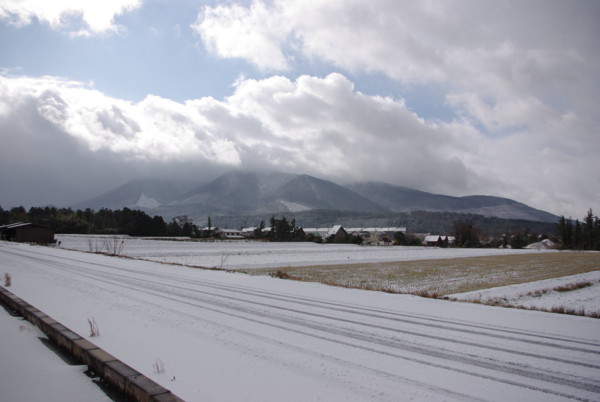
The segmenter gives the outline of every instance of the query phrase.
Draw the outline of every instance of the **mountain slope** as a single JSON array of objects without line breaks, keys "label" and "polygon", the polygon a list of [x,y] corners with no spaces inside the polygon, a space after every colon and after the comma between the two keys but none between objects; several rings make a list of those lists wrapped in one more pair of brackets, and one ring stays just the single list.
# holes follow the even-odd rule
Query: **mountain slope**
[{"label": "mountain slope", "polygon": [[510,199],[498,197],[477,195],[473,196],[457,197],[429,193],[400,186],[396,186],[384,183],[370,182],[350,185],[348,188],[365,197],[385,207],[394,212],[425,211],[442,211],[468,213],[510,219],[520,219],[545,222],[556,222],[558,218],[554,215],[528,206]]},{"label": "mountain slope", "polygon": [[152,209],[168,203],[177,198],[189,188],[191,184],[184,182],[155,180],[151,179],[135,179],[109,192],[94,198],[75,204],[73,207],[77,209],[83,209],[87,208],[96,209],[104,208],[117,209],[126,208],[147,209]]},{"label": "mountain slope", "polygon": [[382,207],[347,189],[331,182],[319,179],[306,175],[297,175],[274,172],[270,173],[242,172],[237,170],[225,174],[208,183],[189,192],[179,199],[170,203],[170,207],[182,207],[188,210],[192,208],[197,212],[220,214],[249,215],[271,212],[294,212],[303,210],[322,209],[336,209],[348,211],[385,211]]},{"label": "mountain slope", "polygon": [[284,185],[274,194],[278,200],[297,203],[311,207],[308,209],[330,209],[346,211],[383,212],[387,210],[384,207],[346,188],[331,182],[313,177],[308,175],[300,175],[295,178]]}]

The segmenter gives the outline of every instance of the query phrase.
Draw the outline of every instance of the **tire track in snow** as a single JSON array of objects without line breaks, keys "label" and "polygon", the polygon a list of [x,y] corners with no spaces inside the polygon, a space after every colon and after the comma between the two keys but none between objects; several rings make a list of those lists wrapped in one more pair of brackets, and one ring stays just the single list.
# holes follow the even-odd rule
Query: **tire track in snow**
[{"label": "tire track in snow", "polygon": [[[254,338],[266,344],[279,343],[289,349],[293,349],[304,355],[309,355],[316,358],[334,363],[342,367],[348,367],[370,373],[377,376],[383,376],[397,382],[413,385],[462,400],[481,401],[466,394],[402,376],[359,364],[333,356],[317,352],[291,344],[285,344],[279,341],[234,327],[225,325],[221,322],[208,320],[205,317],[182,312],[178,309],[167,307],[163,304],[153,303],[157,307],[170,310],[175,313],[188,316],[193,319],[206,321],[216,326],[225,328],[229,331],[236,332]],[[210,303],[212,307],[180,299],[179,297],[173,297],[168,294],[159,294],[137,284],[133,286],[127,285],[121,281],[115,281],[113,276],[104,274],[96,275],[82,272],[77,268],[56,267],[57,262],[51,263],[41,258],[36,260],[50,268],[57,268],[63,271],[102,283],[137,292],[143,293],[166,300],[195,307],[207,311],[236,318],[281,330],[290,331],[289,328],[238,314],[233,311],[225,311],[218,308],[220,303],[214,302]],[[335,339],[319,337],[306,333],[295,331],[296,333],[327,341],[338,343]]]},{"label": "tire track in snow", "polygon": [[[113,265],[109,264],[92,263],[84,260],[66,258],[64,259],[82,264],[93,265],[117,271],[119,276],[124,272],[129,272],[147,277],[151,276],[172,281],[182,282],[187,285],[193,284],[218,290],[222,290],[264,298],[268,300],[275,300],[324,309],[325,305],[334,306],[328,310],[350,313],[371,318],[379,318],[406,324],[412,324],[432,328],[479,335],[512,341],[529,343],[535,345],[552,347],[580,352],[600,355],[600,350],[556,344],[537,340],[503,335],[496,332],[510,333],[529,337],[542,338],[590,346],[600,347],[600,343],[591,342],[545,335],[540,333],[509,330],[501,327],[495,327],[472,324],[473,323],[445,320],[432,316],[420,316],[347,305],[325,301],[316,302],[310,299],[257,290],[243,287],[227,285],[216,283],[209,284],[205,281],[191,280],[187,278],[155,273],[127,268],[117,268]],[[479,346],[469,342],[452,339],[433,337],[432,339],[452,341],[470,346]],[[464,329],[465,327],[481,329],[494,332],[494,333]],[[444,323],[450,325],[432,324],[431,321]],[[498,351],[515,352],[507,349],[495,349]],[[251,302],[246,299],[237,299],[238,301]],[[394,317],[373,314],[373,313],[390,315]],[[273,307],[272,303],[263,305]],[[295,312],[302,311],[291,309]],[[394,318],[399,316],[404,318]]]},{"label": "tire track in snow", "polygon": [[[343,340],[342,337],[422,355],[455,363],[459,363],[493,371],[503,372],[513,376],[526,377],[534,380],[551,384],[558,384],[593,393],[600,393],[600,386],[534,371],[532,367],[515,368],[471,358],[415,346],[408,346],[402,343],[379,340],[373,336],[363,335],[356,331],[335,329],[327,326],[281,317],[277,318],[277,321],[326,333],[335,337],[325,336],[254,318],[252,316],[273,320],[273,315],[259,312],[242,307],[238,304],[230,304],[227,310],[223,309],[223,302],[203,299],[193,299],[196,303],[189,301],[190,295],[175,295],[171,292],[161,293],[149,290],[136,284],[141,280],[124,276],[120,279],[125,279],[134,284],[134,286],[125,285],[122,281],[115,282],[108,274],[108,279],[104,279],[74,271],[74,273],[115,286],[151,295],[162,299],[184,304],[277,329],[353,348],[439,369],[446,370],[479,378],[544,393],[572,399],[586,401],[588,398],[581,398],[574,395],[529,384],[506,378],[502,378],[473,370],[461,369],[451,365],[438,363],[422,359],[409,357],[405,355],[358,344]],[[329,355],[317,354],[321,358],[328,360],[333,360],[345,366],[350,366],[403,381],[463,398],[470,396],[403,377],[367,366],[359,365],[354,362],[336,358]],[[313,351],[290,344],[285,346],[299,350],[303,353],[315,353]],[[274,341],[270,338],[265,338],[245,331],[244,335],[250,335],[256,338],[260,338],[269,343]],[[160,283],[145,281],[146,283],[165,286]],[[198,320],[204,317],[191,315]],[[155,306],[164,307],[160,303]],[[362,325],[371,326],[367,324],[356,323]],[[246,315],[238,314],[243,311]]]},{"label": "tire track in snow", "polygon": [[[448,320],[433,316],[417,316],[412,314],[395,312],[330,302],[321,300],[317,303],[312,299],[260,290],[214,282],[210,284],[206,281],[191,280],[186,277],[179,277],[175,275],[159,274],[146,271],[120,267],[116,267],[112,264],[93,263],[85,260],[71,258],[53,257],[62,260],[71,261],[89,265],[93,265],[121,272],[129,272],[145,276],[153,276],[159,278],[178,281],[188,284],[195,284],[207,287],[262,297],[274,300],[299,302],[307,306],[321,308],[325,305],[339,307],[333,310],[375,317],[372,313],[391,315],[395,317],[403,317],[415,320],[394,319],[399,322],[426,326],[433,328],[449,330],[457,330],[453,327],[431,324],[432,321],[451,325],[513,334],[579,344],[589,346],[600,347],[600,343],[575,339],[547,335],[543,333],[521,331],[499,327],[482,325],[464,321]],[[473,334],[491,336],[497,338],[531,343],[537,345],[553,346],[576,351],[595,354],[600,354],[600,350],[587,349],[549,343],[544,343],[537,340],[529,340],[521,338],[505,337],[499,334],[491,334],[483,332],[467,331]],[[38,253],[46,258],[46,254]],[[366,310],[369,314],[361,313]],[[460,332],[468,332],[461,329]],[[150,262],[161,264],[155,261]]]},{"label": "tire track in snow", "polygon": [[[332,327],[303,319],[292,319],[286,316],[275,317],[271,314],[248,308],[249,304],[263,308],[274,309],[288,313],[305,315],[315,318],[338,321],[371,328],[373,325],[323,314],[315,314],[304,311],[240,298],[173,285],[168,287],[163,283],[141,278],[135,278],[121,274],[100,273],[96,270],[90,270],[86,273],[81,272],[82,267],[67,268],[62,258],[53,256],[62,267],[48,263],[48,257],[41,252],[42,258],[32,258],[29,254],[18,254],[37,260],[56,269],[66,270],[72,274],[82,275],[94,280],[100,280],[99,275],[112,285],[124,287],[123,279],[131,283],[131,289],[181,303],[185,303],[206,309],[206,304],[210,304],[215,312],[289,331],[372,352],[453,371],[457,371],[455,367],[418,359],[409,359],[405,356],[340,340],[341,336],[355,341],[371,343],[376,345],[397,349],[456,363],[466,364],[495,371],[503,371],[511,375],[526,376],[537,380],[569,386],[595,393],[599,392],[598,386],[593,384],[584,384],[575,380],[567,380],[545,373],[532,374],[529,367],[519,369],[502,367],[495,363],[489,363],[468,357],[463,357],[438,350],[434,352],[430,349],[402,344],[397,340],[382,337],[374,338],[376,334],[368,334]],[[208,285],[204,282],[194,283],[217,290],[233,291],[267,299],[283,301],[287,303],[298,303],[301,298],[284,296],[270,292],[262,292],[252,289],[216,284]],[[137,275],[152,276],[158,279],[171,280],[182,282],[183,278],[174,278],[170,275],[154,274],[139,270],[116,268],[112,265],[92,263],[82,260],[68,259],[78,264],[92,265]],[[464,374],[478,376],[488,379],[543,392],[549,392],[559,396],[570,396],[542,388],[472,372],[473,371],[458,371]],[[311,307],[317,307],[326,310],[321,304],[337,305],[336,311],[368,315],[354,311],[357,307],[327,302],[317,305],[313,302],[304,300],[303,305]],[[321,336],[316,333],[292,329],[288,326],[275,324],[263,319],[274,320],[287,324],[307,328],[334,336],[334,338]],[[375,326],[382,330],[398,332],[397,328],[382,326]],[[223,310],[223,299],[227,299],[228,310]],[[207,296],[219,298],[222,301],[206,300]],[[175,288],[179,292],[177,300],[172,297]],[[561,347],[561,345],[542,343],[543,346]],[[486,345],[464,343],[471,346],[486,347]],[[153,286],[156,292],[148,291],[147,285]],[[435,337],[431,339],[450,341],[446,338]],[[442,327],[447,330],[461,331],[455,328]],[[190,292],[204,297],[191,297]],[[421,333],[411,333],[417,336],[428,336]],[[389,320],[389,317],[379,316],[376,318]],[[572,361],[561,361],[570,364],[578,364]],[[533,355],[529,357],[544,358],[544,356]],[[189,303],[190,297],[197,303]],[[459,325],[451,321],[446,320],[444,322]],[[485,336],[494,336],[487,333],[480,333]],[[241,310],[247,315],[238,315]],[[251,319],[248,315],[262,319]],[[413,324],[424,325],[413,320]],[[523,340],[512,337],[516,342]],[[115,276],[122,280],[116,282]],[[185,279],[186,285],[191,281]],[[377,310],[386,314],[390,312]],[[495,330],[487,327],[486,330]]]},{"label": "tire track in snow", "polygon": [[[504,348],[451,338],[435,336],[427,333],[411,331],[395,328],[374,324],[365,324],[359,321],[337,318],[329,315],[317,314],[296,309],[279,306],[275,306],[270,303],[262,303],[229,296],[229,299],[243,303],[251,303],[268,308],[272,308],[287,311],[292,313],[303,314],[316,317],[344,322],[355,325],[359,325],[386,330],[393,331],[415,336],[424,337],[434,340],[455,343],[473,347],[479,347],[506,353],[515,353],[535,358],[541,358],[558,362],[583,366],[590,368],[600,368],[596,365],[588,364],[565,359],[560,359],[545,355],[536,354]],[[505,337],[500,335],[470,331],[466,331],[452,327],[434,325],[421,322],[393,319],[392,320],[404,323],[409,323],[439,329],[443,329],[460,332],[467,332],[471,334],[483,335],[489,337],[508,339],[512,341],[533,343],[537,345],[556,347],[562,349],[569,349],[587,353],[600,353],[599,351],[577,348],[572,348],[561,345],[551,344],[511,337]],[[174,279],[167,275],[150,275],[144,271],[126,269],[124,270],[147,276],[158,276],[164,279]],[[91,263],[92,265],[101,266],[105,268],[115,269],[113,265]],[[374,316],[371,314],[362,314],[366,316],[370,318],[381,318],[390,320],[388,317]],[[321,305],[313,303],[304,303],[305,305],[324,309]],[[221,294],[203,292],[205,294],[217,297],[227,297]],[[344,309],[338,311],[349,312],[355,314],[360,314],[355,311]],[[212,287],[200,281],[196,281],[197,285]],[[181,288],[188,291],[199,292],[197,289]],[[85,261],[72,259],[70,260],[80,263],[85,263]],[[237,286],[236,293],[240,293],[241,289]],[[80,268],[72,273],[80,273]],[[119,273],[118,276],[129,278]],[[277,297],[278,300],[286,300],[280,297]],[[252,294],[255,292],[244,292],[248,294]],[[215,286],[218,288],[225,288],[222,286]],[[120,272],[125,269],[117,269]],[[186,279],[186,283],[191,282]],[[43,263],[45,259],[41,259]]]}]

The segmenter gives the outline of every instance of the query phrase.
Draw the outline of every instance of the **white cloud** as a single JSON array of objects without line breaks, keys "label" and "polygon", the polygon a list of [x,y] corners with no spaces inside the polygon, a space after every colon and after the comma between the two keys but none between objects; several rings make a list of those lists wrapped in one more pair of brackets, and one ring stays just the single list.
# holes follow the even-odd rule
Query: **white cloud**
[{"label": "white cloud", "polygon": [[248,9],[237,5],[225,6],[205,7],[203,13],[192,27],[201,37],[208,49],[222,57],[246,58],[262,70],[284,70],[288,69],[288,63],[279,42],[286,33],[287,28],[281,24],[286,21],[274,19],[267,8],[263,3],[254,1]]},{"label": "white cloud", "polygon": [[114,20],[116,16],[135,9],[141,6],[142,0],[106,0],[100,1],[64,0],[4,0],[0,6],[0,19],[4,19],[17,26],[22,26],[30,24],[35,20],[48,24],[54,29],[65,31],[72,35],[90,35],[118,31],[119,27]]},{"label": "white cloud", "polygon": [[[223,29],[235,25],[239,31],[253,32],[255,25],[247,22],[261,20],[261,28],[277,21],[278,27],[266,41],[277,58],[255,57],[254,48],[259,49],[258,36],[248,35],[242,50],[234,54],[215,51],[219,57],[242,57],[264,69],[283,70],[302,66],[306,61],[317,60],[356,75],[366,72],[379,72],[405,85],[434,85],[447,93],[447,104],[456,114],[456,120],[433,124],[411,118],[400,102],[355,95],[349,97],[337,92],[340,114],[320,96],[308,103],[298,102],[295,108],[314,121],[314,130],[307,129],[303,137],[322,141],[333,137],[338,145],[327,155],[330,161],[340,157],[335,151],[352,152],[359,143],[360,154],[352,153],[356,166],[362,172],[369,171],[367,158],[374,174],[384,176],[395,167],[397,181],[410,185],[421,179],[431,189],[458,193],[469,190],[512,197],[555,212],[585,210],[597,202],[600,179],[600,163],[596,156],[600,150],[600,121],[598,117],[600,56],[597,39],[600,35],[600,7],[597,1],[584,0],[573,3],[551,0],[520,2],[465,0],[449,3],[445,1],[352,0],[266,1],[254,0],[251,6],[231,5],[205,9],[199,16],[196,27],[202,27],[202,38],[214,51],[226,36]],[[299,116],[287,114],[278,120],[282,129],[296,123]],[[277,94],[281,104],[304,98],[285,91]],[[273,103],[269,96],[256,102],[260,112]],[[382,127],[385,121],[399,130],[395,133]],[[245,18],[227,18],[233,9]],[[366,99],[367,107],[358,107],[358,99]],[[386,104],[390,113],[376,114]],[[280,88],[290,84],[278,77]],[[346,174],[338,163],[338,175]]]},{"label": "white cloud", "polygon": [[[277,76],[261,80],[239,80],[232,95],[223,101],[207,97],[180,103],[156,96],[149,96],[137,103],[111,98],[86,85],[54,78],[0,77],[0,130],[5,144],[25,138],[28,144],[37,144],[35,137],[46,137],[50,131],[63,143],[71,138],[68,147],[90,155],[107,154],[123,163],[148,163],[166,167],[183,163],[207,166],[252,168],[265,167],[312,174],[341,182],[357,180],[380,180],[426,190],[459,195],[480,193],[506,196],[558,214],[587,210],[600,196],[598,127],[591,120],[542,105],[536,101],[489,105],[476,96],[456,95],[452,101],[463,104],[465,119],[446,123],[426,121],[408,110],[403,100],[365,95],[355,90],[353,83],[339,73],[324,77],[302,76],[294,81]],[[471,121],[476,120],[493,129],[504,128],[500,115],[513,116],[509,123],[520,128],[507,134],[487,137]],[[54,128],[41,130],[17,124],[25,120],[37,121]],[[0,158],[2,164],[21,163],[8,155]],[[59,154],[61,146],[52,150]]]},{"label": "white cloud", "polygon": [[245,7],[234,2],[225,6],[205,7],[194,26],[209,49],[219,56],[244,58],[264,70],[286,71],[293,66],[302,66],[302,59],[325,61],[333,66],[353,73],[378,72],[405,84],[440,84],[454,93],[475,93],[491,102],[504,102],[506,98],[538,98],[541,102],[559,106],[564,110],[576,108],[595,115],[592,104],[597,103],[600,84],[596,78],[600,65],[600,54],[596,40],[600,35],[600,7],[596,1],[584,0],[572,4],[560,1],[500,2],[496,1],[466,0],[449,3],[445,1],[351,0],[314,0],[299,2],[291,0],[255,1]]}]

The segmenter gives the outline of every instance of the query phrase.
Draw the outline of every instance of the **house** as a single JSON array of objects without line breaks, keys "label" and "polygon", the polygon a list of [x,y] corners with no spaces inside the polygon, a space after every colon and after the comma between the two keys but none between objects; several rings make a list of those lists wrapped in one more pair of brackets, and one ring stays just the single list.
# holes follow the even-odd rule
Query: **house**
[{"label": "house", "polygon": [[241,235],[245,237],[246,238],[250,238],[255,236],[256,230],[259,228],[257,227],[245,227],[247,228],[242,228],[241,233]]},{"label": "house", "polygon": [[426,235],[422,243],[426,246],[444,247],[453,246],[455,242],[455,236],[435,235]]},{"label": "house", "polygon": [[0,226],[0,237],[2,240],[19,242],[29,243],[52,244],[56,242],[54,238],[55,233],[52,229],[42,225],[20,222],[7,225]]},{"label": "house", "polygon": [[348,232],[340,225],[335,225],[330,228],[303,228],[303,232],[306,236],[311,235],[316,237],[320,237],[324,241],[331,241],[335,243],[343,243],[348,235]]},{"label": "house", "polygon": [[203,228],[202,228],[200,232],[201,232],[201,236],[205,238],[215,236],[217,231],[219,230],[219,228],[214,226],[208,226]]},{"label": "house", "polygon": [[216,237],[220,237],[222,239],[242,239],[246,238],[242,235],[242,231],[235,229],[220,228],[216,228],[213,232]]},{"label": "house", "polygon": [[348,235],[347,231],[344,229],[342,225],[335,225],[328,231],[326,239],[330,240],[331,238],[334,243],[341,243],[345,241]]},{"label": "house", "polygon": [[298,228],[297,227],[294,233],[294,240],[300,241],[304,241],[306,237],[306,234],[303,228],[301,227]]}]

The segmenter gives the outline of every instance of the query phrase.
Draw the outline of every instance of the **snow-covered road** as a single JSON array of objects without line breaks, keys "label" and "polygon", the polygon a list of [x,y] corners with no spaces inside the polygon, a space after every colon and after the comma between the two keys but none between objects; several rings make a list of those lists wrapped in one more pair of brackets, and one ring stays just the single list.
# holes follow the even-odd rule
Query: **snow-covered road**
[{"label": "snow-covered road", "polygon": [[58,249],[3,243],[0,247],[0,268],[13,276],[11,291],[82,335],[89,334],[87,318],[95,318],[101,334],[92,341],[186,400],[220,401],[227,400],[269,401],[346,400],[538,400],[600,400],[600,320],[538,312],[514,310],[381,293],[328,287],[323,285],[192,269]]}]

